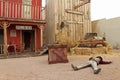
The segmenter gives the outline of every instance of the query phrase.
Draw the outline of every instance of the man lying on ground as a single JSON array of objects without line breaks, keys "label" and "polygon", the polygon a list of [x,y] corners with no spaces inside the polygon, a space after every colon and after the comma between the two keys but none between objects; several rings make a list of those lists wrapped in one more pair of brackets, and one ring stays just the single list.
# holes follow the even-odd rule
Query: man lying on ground
[{"label": "man lying on ground", "polygon": [[89,58],[89,61],[85,64],[78,66],[74,66],[72,63],[71,66],[75,72],[76,71],[87,67],[91,67],[90,66],[93,68],[94,74],[98,74],[101,70],[102,69],[97,66],[100,64],[109,64],[113,62],[109,61],[104,61],[102,57],[100,56],[98,56],[94,58],[93,57]]}]

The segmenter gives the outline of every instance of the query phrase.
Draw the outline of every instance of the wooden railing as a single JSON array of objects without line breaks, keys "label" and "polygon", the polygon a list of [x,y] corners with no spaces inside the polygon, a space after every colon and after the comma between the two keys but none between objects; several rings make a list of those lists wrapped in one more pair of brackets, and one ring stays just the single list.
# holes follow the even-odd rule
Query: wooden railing
[{"label": "wooden railing", "polygon": [[5,18],[10,19],[8,18],[17,19],[25,19],[40,20],[45,20],[45,11],[41,9],[45,9],[43,8],[39,5],[40,6],[36,5],[24,4],[15,2],[3,1],[0,0],[0,18]]}]

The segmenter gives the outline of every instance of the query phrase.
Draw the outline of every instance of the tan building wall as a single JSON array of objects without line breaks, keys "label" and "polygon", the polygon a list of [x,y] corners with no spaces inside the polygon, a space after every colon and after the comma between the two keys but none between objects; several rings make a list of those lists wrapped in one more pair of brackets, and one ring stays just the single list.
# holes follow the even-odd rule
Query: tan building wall
[{"label": "tan building wall", "polygon": [[[81,39],[82,39],[85,33],[90,32],[92,31],[91,27],[90,12],[90,2],[86,3],[83,1],[77,0],[47,0],[47,14],[46,18],[47,22],[45,29],[46,38],[46,42],[49,44],[54,43],[61,43],[70,44],[75,43]],[[83,4],[84,2],[85,4],[81,6],[79,6],[77,5]],[[84,1],[89,1],[90,0],[86,0]],[[61,26],[62,21],[63,23]],[[77,8],[74,7],[77,6]]]},{"label": "tan building wall", "polygon": [[99,33],[102,37],[105,33],[106,39],[113,47],[114,48],[120,48],[120,35],[119,37],[120,33],[120,17],[116,18],[108,19],[104,19],[98,20],[92,22],[93,32],[96,32]]}]

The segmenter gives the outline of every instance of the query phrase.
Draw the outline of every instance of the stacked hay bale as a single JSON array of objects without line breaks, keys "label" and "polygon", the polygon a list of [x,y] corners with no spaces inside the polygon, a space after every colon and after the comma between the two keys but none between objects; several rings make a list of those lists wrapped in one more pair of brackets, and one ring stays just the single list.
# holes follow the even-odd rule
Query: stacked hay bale
[{"label": "stacked hay bale", "polygon": [[112,53],[112,46],[111,45],[107,45],[106,47],[101,46],[92,48],[86,47],[77,47],[77,46],[73,48],[70,49],[71,53],[71,54],[80,55],[85,55],[98,54],[108,54]]},{"label": "stacked hay bale", "polygon": [[71,54],[82,55],[90,55],[91,53],[91,48],[79,47],[75,47],[70,49],[71,50]]}]

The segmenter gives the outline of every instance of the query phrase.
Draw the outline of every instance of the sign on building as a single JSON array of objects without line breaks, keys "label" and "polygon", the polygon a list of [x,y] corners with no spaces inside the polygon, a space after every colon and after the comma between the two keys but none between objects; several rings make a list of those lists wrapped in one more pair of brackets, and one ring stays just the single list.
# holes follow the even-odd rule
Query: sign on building
[{"label": "sign on building", "polygon": [[16,30],[32,30],[32,26],[16,26]]}]

